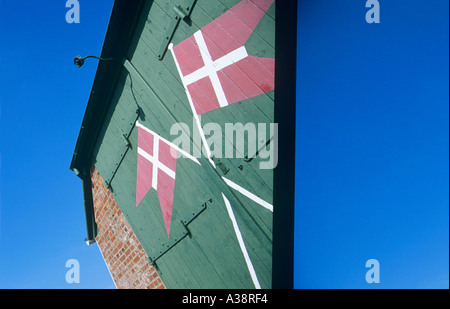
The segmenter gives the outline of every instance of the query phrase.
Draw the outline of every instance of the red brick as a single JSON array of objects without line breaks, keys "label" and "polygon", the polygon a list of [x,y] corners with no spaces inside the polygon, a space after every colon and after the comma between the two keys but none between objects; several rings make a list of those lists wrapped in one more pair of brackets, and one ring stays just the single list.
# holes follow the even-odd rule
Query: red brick
[{"label": "red brick", "polygon": [[118,289],[139,288],[165,288],[164,284],[154,268],[150,265],[145,251],[131,228],[112,194],[106,187],[101,176],[93,164],[91,171],[91,179],[93,184],[92,188],[94,201],[94,211],[97,224],[100,230],[96,239],[99,247],[103,254],[106,263]]}]

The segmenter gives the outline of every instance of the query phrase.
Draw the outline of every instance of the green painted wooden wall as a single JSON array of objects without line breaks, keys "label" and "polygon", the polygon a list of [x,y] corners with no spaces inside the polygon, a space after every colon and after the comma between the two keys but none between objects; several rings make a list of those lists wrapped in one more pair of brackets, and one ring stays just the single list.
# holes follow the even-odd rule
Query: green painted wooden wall
[{"label": "green painted wooden wall", "polygon": [[[124,66],[103,130],[96,146],[94,163],[105,181],[111,181],[111,188],[117,202],[150,258],[157,256],[182,236],[186,230],[181,223],[201,211],[205,201],[207,206],[188,226],[191,233],[156,261],[159,274],[168,288],[255,288],[254,284],[227,210],[222,194],[229,200],[260,286],[264,288],[271,288],[272,252],[272,212],[227,185],[221,177],[225,174],[219,167],[215,169],[203,155],[199,160],[201,166],[185,157],[177,160],[175,188],[170,238],[167,237],[156,191],[151,189],[136,208],[137,147],[136,108],[142,108],[139,122],[169,141],[173,141],[177,137],[169,133],[173,123],[185,123],[191,133],[197,129],[193,121],[192,112],[171,53],[167,51],[162,61],[157,57],[161,44],[173,17],[173,5],[187,6],[190,1],[176,0],[146,1],[126,59],[134,69],[129,70]],[[265,123],[268,129],[274,118],[274,91],[203,114],[201,118],[202,125],[212,122],[219,124],[224,132],[225,123]],[[272,205],[273,169],[259,169],[259,163],[264,160],[258,156],[249,163],[242,158],[219,158],[227,170],[226,177]],[[224,13],[241,1],[237,0],[197,0],[192,10],[189,23],[181,21],[174,34],[171,42],[176,45]],[[275,2],[266,13],[245,45],[250,55],[261,57],[275,58]],[[126,152],[126,145],[122,136],[130,133],[131,148]],[[191,153],[194,146],[191,140]]]}]

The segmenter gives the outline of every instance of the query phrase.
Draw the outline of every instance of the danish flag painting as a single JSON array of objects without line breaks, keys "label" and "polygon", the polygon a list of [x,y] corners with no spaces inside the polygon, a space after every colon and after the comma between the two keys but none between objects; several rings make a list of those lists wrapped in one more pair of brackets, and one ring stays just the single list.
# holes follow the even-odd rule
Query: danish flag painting
[{"label": "danish flag painting", "polygon": [[189,158],[199,164],[197,159],[163,138],[140,123],[136,122],[138,129],[138,146],[136,192],[136,208],[151,188],[156,189],[168,238],[170,234],[170,227],[172,215],[175,181],[177,158],[177,153],[181,152],[184,156]]},{"label": "danish flag painting", "polygon": [[177,45],[170,44],[169,48],[172,52],[177,68],[186,91],[194,113],[198,115],[274,90],[274,79],[275,59],[249,56],[245,44],[274,0],[243,0],[222,15]]}]

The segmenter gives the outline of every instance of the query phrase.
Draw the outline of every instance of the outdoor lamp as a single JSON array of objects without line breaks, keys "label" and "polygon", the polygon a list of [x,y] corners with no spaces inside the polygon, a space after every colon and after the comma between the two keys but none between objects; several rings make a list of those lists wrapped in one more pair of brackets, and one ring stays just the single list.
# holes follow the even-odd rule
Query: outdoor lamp
[{"label": "outdoor lamp", "polygon": [[95,58],[99,60],[111,60],[114,58],[101,58],[96,56],[88,55],[90,56],[83,57],[79,56],[75,57],[74,62],[74,63],[78,68],[82,66],[84,63],[85,59],[90,58]]}]

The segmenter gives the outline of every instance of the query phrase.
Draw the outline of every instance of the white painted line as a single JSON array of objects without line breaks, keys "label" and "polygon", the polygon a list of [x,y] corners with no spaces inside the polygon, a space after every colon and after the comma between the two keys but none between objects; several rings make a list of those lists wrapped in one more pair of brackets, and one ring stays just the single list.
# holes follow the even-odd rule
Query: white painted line
[{"label": "white painted line", "polygon": [[257,276],[249,256],[236,220],[232,209],[230,203],[223,193],[222,194],[223,198],[230,218],[232,222],[234,230],[240,246],[242,252],[252,279],[256,289],[261,289]]},{"label": "white painted line", "polygon": [[217,72],[247,57],[248,55],[245,46],[239,48],[220,58],[213,62],[208,62],[209,65],[201,68],[183,77],[186,85],[189,85],[203,78],[210,76],[211,72],[213,71]]},{"label": "white painted line", "polygon": [[159,156],[159,138],[155,135],[154,134],[153,145],[153,160],[154,158],[153,165],[153,169],[152,176],[153,174],[152,181],[152,187],[156,190],[157,190],[157,186],[158,170]]},{"label": "white painted line", "polygon": [[[193,116],[197,125],[197,127],[201,136],[202,141],[206,151],[209,162],[211,163],[214,168],[216,168],[214,161],[211,158],[211,151],[206,139],[198,114],[196,110],[189,92],[185,83],[183,75],[175,54],[173,50],[173,43],[170,43],[168,47],[168,48],[171,52],[175,63],[184,88],[190,105]],[[197,160],[198,164],[201,164],[198,162]]]},{"label": "white painted line", "polygon": [[230,180],[224,177],[221,178],[232,188],[236,190],[255,202],[267,209],[273,212],[273,205],[265,201],[259,197],[247,190]]},{"label": "white painted line", "polygon": [[177,151],[181,153],[184,157],[188,158],[200,165],[201,165],[197,158],[196,158],[187,152],[175,145],[146,127],[137,121],[136,122],[136,126],[137,126],[143,129],[149,133],[153,135],[159,139],[164,142],[168,145],[173,148]]},{"label": "white painted line", "polygon": [[246,46],[241,46],[241,47],[225,55],[218,59],[214,62],[218,70],[221,70],[228,66],[229,66],[247,57],[248,55],[247,51],[245,47]]},{"label": "white painted line", "polygon": [[219,79],[215,65],[212,59],[203,36],[201,30],[194,33],[194,37],[199,47],[200,52],[204,62],[207,74],[209,77],[213,86],[214,90],[220,106],[223,107],[228,105],[228,101],[226,97]]},{"label": "white painted line", "polygon": [[172,170],[159,161],[158,160],[156,156],[156,158],[152,156],[142,149],[138,147],[138,154],[142,156],[153,164],[152,183],[152,187],[157,190],[157,184],[158,183],[153,180],[158,177],[157,176],[158,169],[162,170],[165,173],[172,178],[175,179],[175,171]]}]

